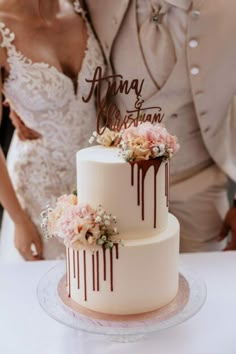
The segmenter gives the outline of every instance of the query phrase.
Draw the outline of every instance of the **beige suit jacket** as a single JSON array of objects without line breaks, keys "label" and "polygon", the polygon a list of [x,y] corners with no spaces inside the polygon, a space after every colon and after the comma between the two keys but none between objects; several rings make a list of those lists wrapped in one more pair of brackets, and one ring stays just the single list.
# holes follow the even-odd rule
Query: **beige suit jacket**
[{"label": "beige suit jacket", "polygon": [[[210,154],[217,164],[227,175],[236,181],[236,96],[236,51],[236,24],[235,20],[236,0],[194,0],[188,16],[188,21],[186,51],[188,69],[194,103],[204,142]],[[125,15],[133,0],[85,0],[94,29],[101,43],[107,63],[111,65],[111,54],[113,46],[119,35]],[[137,65],[136,58],[141,57],[140,48],[130,41],[133,55],[132,64],[136,69],[136,78],[149,80],[150,96],[152,96],[153,88],[152,80],[145,65]],[[196,48],[191,48],[190,42],[194,38],[199,44]],[[127,65],[125,60],[123,66]]]}]

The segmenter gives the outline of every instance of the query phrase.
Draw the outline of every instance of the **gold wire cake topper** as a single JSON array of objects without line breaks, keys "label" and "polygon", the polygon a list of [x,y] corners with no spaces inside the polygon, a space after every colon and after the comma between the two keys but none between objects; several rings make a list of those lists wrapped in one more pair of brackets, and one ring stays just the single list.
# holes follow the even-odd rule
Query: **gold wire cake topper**
[{"label": "gold wire cake topper", "polygon": [[[84,79],[90,86],[87,96],[81,97],[86,104],[96,93],[97,99],[97,129],[93,133],[89,141],[91,144],[95,141],[104,146],[118,146],[120,149],[120,153],[125,160],[130,162],[160,158],[163,160],[169,160],[178,151],[179,145],[176,137],[171,135],[161,123],[165,116],[160,106],[144,106],[144,101],[142,98],[142,92],[144,84],[144,80],[134,79],[129,80],[125,79],[119,74],[103,76],[102,68],[99,65],[95,70],[92,78]],[[124,115],[122,115],[114,100],[118,94],[123,95],[130,95],[134,98],[133,109],[127,109]]]},{"label": "gold wire cake topper", "polygon": [[[144,83],[144,79],[140,80],[136,79],[129,80],[125,79],[122,75],[118,74],[106,76],[103,76],[102,68],[98,66],[95,71],[93,77],[85,79],[86,82],[90,84],[90,90],[86,98],[85,96],[81,97],[86,104],[93,97],[96,91],[97,101],[97,134],[102,135],[107,127],[108,128],[113,131],[119,132],[132,126],[138,126],[140,123],[149,122],[153,124],[162,122],[164,118],[164,114],[161,107],[157,106],[148,107],[144,106],[144,101],[142,98],[142,92]],[[133,108],[126,110],[124,116],[112,99],[119,94],[128,95],[133,94],[135,98]]]}]

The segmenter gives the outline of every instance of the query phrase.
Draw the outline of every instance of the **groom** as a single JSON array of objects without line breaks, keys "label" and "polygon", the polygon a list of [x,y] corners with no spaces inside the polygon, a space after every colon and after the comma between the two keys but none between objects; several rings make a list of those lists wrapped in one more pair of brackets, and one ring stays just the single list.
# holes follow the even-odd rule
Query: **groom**
[{"label": "groom", "polygon": [[[159,105],[165,113],[165,124],[171,133],[177,135],[180,141],[181,149],[171,164],[171,211],[179,219],[181,226],[181,251],[204,251],[221,249],[225,246],[218,239],[223,240],[231,229],[233,236],[226,248],[236,250],[236,206],[229,209],[227,195],[227,176],[236,181],[236,145],[234,137],[236,136],[236,85],[236,47],[235,43],[236,33],[235,17],[236,7],[235,0],[222,1],[198,0],[86,0],[85,2],[96,34],[100,41],[106,60],[108,73],[122,74],[125,79],[146,79],[141,93],[147,107]],[[133,105],[133,98],[130,94],[116,97],[116,104],[123,113]]]}]

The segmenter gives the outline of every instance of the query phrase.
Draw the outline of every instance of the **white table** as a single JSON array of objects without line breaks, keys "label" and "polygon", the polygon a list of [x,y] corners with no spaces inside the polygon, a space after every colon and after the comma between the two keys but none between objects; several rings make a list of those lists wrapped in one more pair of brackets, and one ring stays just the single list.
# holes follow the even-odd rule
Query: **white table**
[{"label": "white table", "polygon": [[189,254],[181,255],[181,261],[187,269],[197,274],[205,280],[208,291],[207,301],[201,311],[191,319],[176,327],[157,334],[153,334],[136,343],[114,343],[98,335],[91,335],[75,331],[54,321],[41,309],[36,296],[36,288],[39,280],[47,270],[54,266],[56,262],[43,262],[6,265],[0,264],[0,354],[7,354],[96,354],[125,354],[212,354],[236,354],[236,252],[221,253]]}]

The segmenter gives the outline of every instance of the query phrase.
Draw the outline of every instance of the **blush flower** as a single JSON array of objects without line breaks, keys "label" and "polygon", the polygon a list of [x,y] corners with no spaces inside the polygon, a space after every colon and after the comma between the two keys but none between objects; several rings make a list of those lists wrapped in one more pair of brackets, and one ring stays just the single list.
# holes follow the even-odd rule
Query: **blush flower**
[{"label": "blush flower", "polygon": [[122,156],[128,161],[133,161],[153,159],[160,157],[162,157],[164,160],[169,159],[179,150],[179,145],[176,137],[171,135],[166,129],[163,125],[159,124],[152,125],[149,121],[144,123],[140,124],[136,127],[131,127],[127,129],[123,132],[121,141],[120,146],[122,152]]},{"label": "blush flower", "polygon": [[90,143],[92,143],[96,140],[98,144],[109,147],[110,146],[116,146],[119,144],[121,133],[119,132],[113,131],[106,127],[101,135],[95,132],[94,132],[92,137],[89,140]]},{"label": "blush flower", "polygon": [[136,138],[129,143],[129,149],[131,153],[133,160],[139,159],[140,160],[148,160],[150,157],[151,153],[149,145],[149,142],[144,139],[145,138],[139,137],[137,138]]},{"label": "blush flower", "polygon": [[106,213],[99,205],[99,209],[94,209],[91,205],[83,203],[75,203],[76,199],[69,196],[63,196],[58,199],[55,209],[48,208],[47,210],[42,213],[43,223],[43,229],[47,238],[56,237],[63,239],[65,245],[72,247],[77,250],[82,249],[89,249],[94,250],[96,247],[101,246],[108,248],[112,247],[116,241],[111,238],[118,233],[117,228],[113,226],[116,222],[116,218]]},{"label": "blush flower", "polygon": [[77,211],[78,215],[82,218],[87,218],[85,217],[89,218],[94,214],[95,210],[88,204],[83,203],[79,203],[77,206]]},{"label": "blush flower", "polygon": [[[56,204],[56,206],[52,214],[52,209],[50,208],[47,209],[48,213],[47,220],[47,226],[50,234],[53,234],[55,231],[56,226],[57,222],[61,217],[65,210],[65,209],[69,207],[77,204],[78,200],[76,195],[71,194],[69,195],[63,195],[58,198]],[[42,212],[42,218],[43,216],[44,212],[43,214]]]}]

